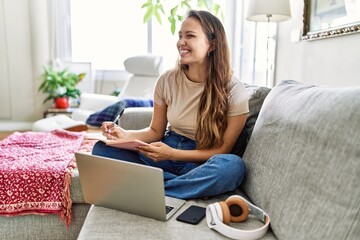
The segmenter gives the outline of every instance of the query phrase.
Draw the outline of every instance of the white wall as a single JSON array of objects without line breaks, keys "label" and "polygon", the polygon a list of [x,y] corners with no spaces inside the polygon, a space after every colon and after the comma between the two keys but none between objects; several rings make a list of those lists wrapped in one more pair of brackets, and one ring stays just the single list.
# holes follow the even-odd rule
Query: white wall
[{"label": "white wall", "polygon": [[291,0],[292,19],[286,22],[279,23],[278,42],[276,69],[276,82],[287,79],[291,79],[306,83],[330,86],[360,86],[360,33],[351,34],[343,36],[311,41],[291,42],[290,35],[292,30],[297,29],[302,29],[303,9],[304,5],[303,1],[295,0]]},{"label": "white wall", "polygon": [[6,29],[5,22],[5,17],[4,12],[3,1],[1,1],[0,4],[0,91],[1,89],[0,98],[0,118],[4,119],[7,118],[11,118],[10,93],[9,91],[5,91],[5,90],[10,88],[10,82],[8,76],[8,68],[7,49],[7,45],[5,29]]},{"label": "white wall", "polygon": [[42,70],[42,66],[46,64],[49,59],[49,43],[47,7],[47,0],[28,1],[20,0],[0,0],[0,28],[1,32],[0,45],[0,61],[1,65],[0,72],[1,99],[0,106],[1,111],[0,118],[1,122],[9,121],[24,122],[30,122],[40,118],[45,107],[42,103],[44,96],[37,93],[37,88],[40,82],[39,77]]}]

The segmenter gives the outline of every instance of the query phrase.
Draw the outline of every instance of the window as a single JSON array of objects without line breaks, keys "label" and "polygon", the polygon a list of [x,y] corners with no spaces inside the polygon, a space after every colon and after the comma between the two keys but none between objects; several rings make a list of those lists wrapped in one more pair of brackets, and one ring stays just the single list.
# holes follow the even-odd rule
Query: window
[{"label": "window", "polygon": [[[123,62],[128,57],[142,54],[151,53],[164,56],[164,69],[174,68],[178,54],[176,49],[177,33],[171,35],[169,23],[164,18],[161,26],[155,19],[147,24],[142,23],[145,10],[141,8],[145,0],[120,1],[116,0],[70,0],[71,38],[71,61],[78,62],[92,62],[92,68],[98,70],[100,78],[107,72],[119,71],[124,70]],[[221,4],[225,18],[223,22],[227,34],[231,55],[231,61],[235,76],[244,82],[271,86],[273,81],[275,56],[276,36],[276,25],[270,25],[269,47],[267,47],[268,27],[267,23],[253,23],[245,20],[246,5],[243,1],[231,0],[219,0],[215,2]],[[268,75],[268,83],[265,82]]]},{"label": "window", "polygon": [[121,1],[117,0],[70,0],[72,61],[79,62],[92,62],[93,68],[97,69],[114,70],[120,70],[124,69],[123,62],[127,57],[140,54],[151,53],[158,54],[163,56],[166,70],[176,65],[177,53],[176,49],[177,33],[172,35],[170,31],[170,23],[164,18],[161,26],[154,18],[149,24],[143,24],[143,18],[145,10],[140,7],[145,3],[145,0]]},{"label": "window", "polygon": [[79,62],[91,62],[94,69],[118,70],[124,69],[123,64],[124,60],[130,56],[147,53],[147,25],[142,22],[143,16],[143,10],[141,7],[143,0],[120,1],[118,0],[71,0],[70,10],[71,12],[71,33],[72,61]]},{"label": "window", "polygon": [[242,79],[248,79],[250,83],[258,85],[272,87],[274,83],[276,41],[277,23],[270,23],[258,22],[260,23],[251,22],[252,28],[251,26],[248,33],[250,36],[245,40],[244,45],[248,47],[244,52],[242,59],[243,67],[242,65],[241,73]]}]

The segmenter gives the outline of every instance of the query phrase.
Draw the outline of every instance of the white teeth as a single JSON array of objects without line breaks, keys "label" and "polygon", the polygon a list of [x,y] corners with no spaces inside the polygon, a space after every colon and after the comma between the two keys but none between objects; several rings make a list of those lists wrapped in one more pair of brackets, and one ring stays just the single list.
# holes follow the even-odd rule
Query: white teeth
[{"label": "white teeth", "polygon": [[188,50],[180,50],[180,52],[179,50],[180,54],[187,53],[190,51]]}]

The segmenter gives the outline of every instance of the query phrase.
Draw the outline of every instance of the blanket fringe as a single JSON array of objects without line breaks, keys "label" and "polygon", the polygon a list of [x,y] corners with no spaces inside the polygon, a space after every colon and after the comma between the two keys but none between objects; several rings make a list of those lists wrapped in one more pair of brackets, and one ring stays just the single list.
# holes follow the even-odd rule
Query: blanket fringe
[{"label": "blanket fringe", "polygon": [[74,169],[76,165],[74,159],[73,159],[67,168],[66,171],[64,179],[64,191],[62,203],[62,209],[60,213],[60,217],[63,221],[64,217],[66,221],[66,226],[69,227],[72,220],[72,204],[70,188],[72,177],[72,173],[73,167]]}]

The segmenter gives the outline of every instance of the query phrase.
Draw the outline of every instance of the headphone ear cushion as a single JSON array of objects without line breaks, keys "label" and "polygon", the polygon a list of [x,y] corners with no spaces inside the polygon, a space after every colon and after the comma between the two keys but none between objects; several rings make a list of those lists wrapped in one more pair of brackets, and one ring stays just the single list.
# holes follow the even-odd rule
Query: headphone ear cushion
[{"label": "headphone ear cushion", "polygon": [[223,219],[223,223],[228,225],[230,222],[231,214],[230,216],[230,211],[228,206],[225,202],[221,201],[222,202],[219,202],[220,207],[221,207]]},{"label": "headphone ear cushion", "polygon": [[227,204],[229,211],[230,217],[230,221],[233,222],[237,223],[246,221],[248,217],[249,213],[249,207],[247,203],[242,199],[237,197],[230,197],[224,202]]}]

